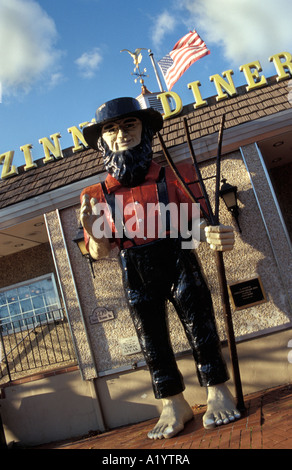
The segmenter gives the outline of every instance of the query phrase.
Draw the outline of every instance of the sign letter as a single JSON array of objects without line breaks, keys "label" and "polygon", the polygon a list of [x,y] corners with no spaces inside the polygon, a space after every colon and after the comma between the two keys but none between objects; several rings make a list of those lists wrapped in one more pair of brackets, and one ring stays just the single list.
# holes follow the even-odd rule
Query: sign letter
[{"label": "sign letter", "polygon": [[211,82],[214,82],[217,91],[217,95],[216,100],[219,101],[227,98],[227,94],[223,92],[223,88],[231,97],[236,96],[237,92],[235,86],[231,77],[234,73],[233,70],[229,70],[222,73],[223,77],[227,77],[228,82],[227,82],[218,74],[209,77]]},{"label": "sign letter", "polygon": [[43,145],[45,155],[45,159],[43,161],[45,164],[54,160],[50,153],[51,152],[56,159],[64,158],[63,157],[62,152],[60,146],[59,140],[57,139],[61,138],[61,136],[58,132],[54,134],[49,137],[53,140],[53,143],[46,137],[39,139],[39,143]]},{"label": "sign letter", "polygon": [[[274,63],[278,76],[277,78],[277,82],[284,80],[290,77],[289,73],[285,73],[285,68],[289,70],[290,74],[292,74],[292,58],[291,54],[287,52],[282,52],[284,53],[279,53],[274,55],[269,58],[269,61]],[[283,61],[282,63],[281,59],[285,59],[284,63]]]},{"label": "sign letter", "polygon": [[[182,101],[178,94],[174,92],[165,92],[158,95],[157,96],[158,99],[160,99],[163,107],[164,112],[163,119],[168,119],[166,118],[172,117],[179,114],[182,110],[183,104],[182,106]],[[175,108],[172,110],[170,106],[170,99],[173,99],[175,104]]]},{"label": "sign letter", "polygon": [[14,155],[14,151],[9,151],[5,153],[0,155],[0,165],[3,161],[3,167],[1,176],[2,180],[18,174],[18,171],[15,165],[12,165],[12,163]]},{"label": "sign letter", "polygon": [[[246,88],[247,91],[249,91],[267,84],[266,78],[264,76],[260,77],[259,72],[263,71],[262,70],[261,66],[258,60],[255,62],[250,63],[240,66],[239,69],[241,72],[243,71],[247,81],[248,85]],[[252,69],[256,69],[253,72]]]},{"label": "sign letter", "polygon": [[89,147],[88,146],[85,140],[81,131],[75,126],[71,126],[73,127],[68,128],[68,132],[72,134],[73,142],[74,143],[73,152],[76,152],[83,149],[83,146],[79,144],[79,140],[85,147]]},{"label": "sign letter", "polygon": [[24,167],[25,172],[26,171],[37,167],[37,164],[33,162],[30,150],[32,149],[32,144],[27,144],[25,145],[20,147],[20,150],[23,151],[26,164]]},{"label": "sign letter", "polygon": [[195,81],[188,84],[188,88],[192,90],[195,101],[196,101],[194,105],[193,105],[195,109],[207,105],[207,101],[203,100],[200,92],[199,88],[201,85],[200,81]]}]

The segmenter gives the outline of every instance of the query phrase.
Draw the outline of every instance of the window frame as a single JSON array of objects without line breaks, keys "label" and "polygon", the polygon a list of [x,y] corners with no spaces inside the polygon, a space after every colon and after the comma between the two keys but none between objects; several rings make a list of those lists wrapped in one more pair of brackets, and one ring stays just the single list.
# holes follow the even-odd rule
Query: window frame
[{"label": "window frame", "polygon": [[[15,319],[13,321],[13,316],[10,311],[8,312],[8,316],[4,318],[0,317],[0,326],[2,326],[2,332],[4,335],[14,333],[34,327],[38,324],[50,323],[56,320],[62,320],[64,316],[59,294],[55,278],[54,273],[47,273],[47,274],[1,288],[0,289],[0,293],[12,291],[19,288],[29,286],[40,281],[51,280],[55,298],[54,304],[58,306],[52,310],[47,304],[42,307],[45,311],[41,313],[37,313],[38,307],[35,307],[31,301],[32,309],[27,312],[19,310],[21,311],[14,315]],[[18,305],[21,305],[22,300],[18,299]],[[29,324],[27,319],[33,319]],[[40,319],[44,314],[45,320]],[[17,328],[15,325],[16,321],[19,325]],[[35,298],[30,295],[29,299]],[[4,328],[10,324],[11,327]],[[23,301],[28,300],[28,299],[23,299]],[[29,313],[29,316],[25,316]]]}]

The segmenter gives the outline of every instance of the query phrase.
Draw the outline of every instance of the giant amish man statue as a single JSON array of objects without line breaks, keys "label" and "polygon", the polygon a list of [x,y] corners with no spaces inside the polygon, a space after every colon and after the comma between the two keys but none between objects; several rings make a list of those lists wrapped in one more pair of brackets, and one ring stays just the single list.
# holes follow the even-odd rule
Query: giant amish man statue
[{"label": "giant amish man statue", "polygon": [[[182,247],[183,241],[181,235],[173,236],[172,223],[168,216],[164,230],[158,229],[158,211],[147,212],[147,223],[144,219],[148,208],[156,204],[175,204],[178,209],[188,207],[187,216],[190,220],[194,215],[189,198],[169,168],[163,168],[152,160],[152,136],[164,126],[161,114],[153,109],[141,109],[138,101],[132,98],[118,98],[101,105],[96,112],[96,122],[85,127],[83,133],[89,146],[102,152],[105,167],[108,173],[105,181],[86,188],[81,195],[81,219],[88,249],[93,259],[100,259],[108,255],[112,247],[119,246],[119,259],[122,272],[124,288],[130,312],[144,356],[150,372],[155,397],[162,400],[162,411],[158,424],[147,434],[150,439],[171,438],[183,429],[185,423],[193,417],[192,409],[183,397],[184,385],[183,378],[177,366],[170,342],[166,314],[166,300],[172,302],[181,321],[193,353],[200,385],[207,388],[207,410],[203,418],[204,427],[209,428],[228,423],[241,416],[235,407],[233,398],[225,383],[229,378],[216,328],[211,296],[203,276],[194,250]],[[209,227],[201,220],[201,240],[209,244],[212,250],[232,250],[234,242],[233,228],[224,226]],[[110,228],[105,237],[95,226],[100,227],[101,211],[95,210],[100,206],[109,208],[108,215],[104,215],[105,221]],[[197,180],[191,164],[179,165],[180,171],[189,182]],[[130,232],[125,228],[130,217],[137,230]],[[192,190],[197,196],[201,193],[198,185],[193,182]]]}]

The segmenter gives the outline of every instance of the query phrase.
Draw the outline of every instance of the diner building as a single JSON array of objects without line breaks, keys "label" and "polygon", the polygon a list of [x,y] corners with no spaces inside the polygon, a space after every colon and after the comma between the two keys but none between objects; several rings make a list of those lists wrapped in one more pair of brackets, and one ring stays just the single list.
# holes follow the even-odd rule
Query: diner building
[{"label": "diner building", "polygon": [[[110,257],[91,263],[87,255],[81,253],[77,240],[80,235],[80,193],[85,187],[104,180],[106,176],[101,156],[87,146],[78,126],[67,130],[72,133],[72,148],[61,149],[58,133],[40,141],[40,158],[33,162],[28,145],[22,148],[25,164],[17,169],[13,165],[13,150],[1,155],[2,173],[0,184],[0,323],[1,327],[0,356],[0,410],[6,442],[27,445],[33,445],[85,435],[156,417],[160,410],[160,402],[154,398],[149,374],[140,349],[124,296],[117,254],[114,250]],[[171,107],[166,111],[163,107],[163,100],[143,87],[139,100],[143,106],[152,106],[166,113],[161,134],[174,163],[189,161],[190,155],[183,122],[186,117],[193,146],[212,203],[214,199],[218,132],[223,113],[225,118],[222,146],[221,179],[236,189],[238,216],[220,198],[220,223],[235,226],[235,250],[224,254],[224,259],[243,395],[292,381],[292,283],[292,105],[292,85],[290,70],[272,77],[233,89],[230,84],[217,81],[217,94],[207,99],[198,99],[198,86],[193,85],[195,102],[175,110],[177,95],[165,94]],[[195,365],[187,340],[173,308],[169,304],[169,326],[172,344],[186,385],[185,396],[192,406],[206,404],[206,392],[198,384]],[[218,330],[227,364],[232,371],[214,253],[202,242],[197,251],[212,294]],[[154,160],[163,165],[168,165],[156,135],[153,142]],[[230,390],[235,393],[231,371]]]}]

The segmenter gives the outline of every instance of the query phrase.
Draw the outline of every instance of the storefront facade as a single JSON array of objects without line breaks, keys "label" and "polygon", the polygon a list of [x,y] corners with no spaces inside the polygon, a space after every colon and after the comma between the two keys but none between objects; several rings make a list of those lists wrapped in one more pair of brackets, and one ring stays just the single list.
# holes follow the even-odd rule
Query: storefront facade
[{"label": "storefront facade", "polygon": [[[24,325],[29,312],[34,318],[28,328],[35,329],[44,321],[42,316],[53,310],[59,314],[55,321],[66,326],[67,350],[60,362],[38,367],[39,380],[58,380],[56,375],[45,376],[45,372],[58,369],[62,386],[54,385],[55,392],[49,391],[52,403],[62,395],[67,403],[65,418],[72,428],[65,427],[58,438],[65,438],[83,434],[91,430],[102,430],[158,416],[159,404],[153,397],[149,375],[143,359],[125,301],[116,253],[93,264],[94,275],[89,263],[81,254],[74,240],[79,226],[80,194],[82,189],[105,178],[100,155],[85,146],[81,133],[71,127],[74,146],[61,151],[56,135],[51,138],[42,158],[33,163],[27,147],[23,150],[26,164],[15,172],[10,154],[6,154],[6,165],[0,185],[1,197],[0,219],[1,317],[4,341],[12,330]],[[222,202],[220,208],[220,222],[235,227],[236,241],[234,250],[224,255],[244,394],[290,382],[292,377],[292,365],[289,358],[292,336],[292,289],[291,285],[292,263],[291,235],[292,115],[290,88],[290,76],[279,79],[279,74],[253,89],[243,86],[223,99],[218,94],[204,101],[204,105],[197,106],[198,100],[165,119],[162,137],[176,163],[190,159],[182,119],[187,118],[194,150],[199,161],[209,194],[214,194],[215,159],[217,151],[218,127],[225,113],[225,126],[222,150],[222,178],[237,187],[240,229]],[[12,353],[1,361],[2,417],[8,440],[25,441],[24,433],[15,425],[20,406],[12,404],[17,390],[30,395],[30,405],[45,406],[35,386],[30,390],[24,379],[35,371],[19,373],[11,363]],[[186,385],[186,396],[192,405],[205,403],[205,392],[198,386],[193,360],[182,328],[171,305],[169,311],[169,324],[172,342]],[[198,253],[212,293],[218,328],[227,361],[230,365],[218,283],[213,254],[204,244],[199,244]],[[82,426],[78,427],[73,410],[68,403],[72,397],[72,389],[59,368],[67,368],[66,378],[74,376],[74,384],[82,389],[71,401],[76,409],[76,396],[84,398],[77,401],[82,415]],[[153,146],[155,160],[166,165],[157,137]],[[52,428],[41,440],[55,440],[53,421]],[[29,409],[24,406],[20,413],[24,421]],[[29,443],[35,443],[37,439],[30,430]],[[35,289],[47,291],[41,300]],[[259,289],[259,297],[253,294],[254,285]],[[34,429],[44,425],[34,420]],[[6,378],[10,368],[10,379]]]}]

